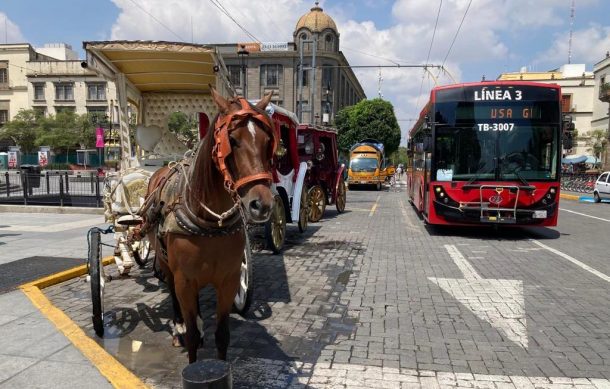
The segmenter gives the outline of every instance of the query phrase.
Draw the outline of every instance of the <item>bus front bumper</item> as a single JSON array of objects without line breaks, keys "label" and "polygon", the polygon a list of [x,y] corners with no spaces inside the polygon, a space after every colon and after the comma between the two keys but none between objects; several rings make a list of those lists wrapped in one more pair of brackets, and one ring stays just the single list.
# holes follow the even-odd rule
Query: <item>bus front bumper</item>
[{"label": "bus front bumper", "polygon": [[529,225],[540,225],[554,218],[558,208],[558,203],[553,203],[547,206],[532,208],[517,208],[516,211],[504,209],[499,210],[497,209],[477,206],[457,207],[445,204],[437,200],[433,200],[434,210],[437,216],[451,222],[471,224],[506,224]]}]

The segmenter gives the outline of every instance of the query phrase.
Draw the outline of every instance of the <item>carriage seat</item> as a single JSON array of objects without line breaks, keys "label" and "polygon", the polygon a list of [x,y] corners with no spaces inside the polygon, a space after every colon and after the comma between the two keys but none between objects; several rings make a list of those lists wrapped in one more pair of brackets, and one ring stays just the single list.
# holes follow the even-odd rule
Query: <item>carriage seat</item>
[{"label": "carriage seat", "polygon": [[289,197],[293,195],[294,189],[294,179],[295,171],[293,168],[287,175],[283,175],[277,171],[277,174],[279,181],[276,186],[280,186],[284,188],[285,188],[286,192]]},{"label": "carriage seat", "polygon": [[138,160],[140,166],[163,166],[168,160],[180,160],[188,149],[174,134],[167,130],[155,125],[138,125],[136,129],[136,142],[147,154]]}]

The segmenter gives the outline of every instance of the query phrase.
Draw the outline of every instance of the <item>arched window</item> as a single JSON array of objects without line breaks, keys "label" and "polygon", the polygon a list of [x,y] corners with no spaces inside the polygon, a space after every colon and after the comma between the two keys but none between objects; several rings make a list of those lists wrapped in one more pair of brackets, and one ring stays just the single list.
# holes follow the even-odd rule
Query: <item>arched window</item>
[{"label": "arched window", "polygon": [[334,38],[332,34],[331,33],[327,33],[325,37],[325,44],[324,49],[327,51],[334,51]]}]

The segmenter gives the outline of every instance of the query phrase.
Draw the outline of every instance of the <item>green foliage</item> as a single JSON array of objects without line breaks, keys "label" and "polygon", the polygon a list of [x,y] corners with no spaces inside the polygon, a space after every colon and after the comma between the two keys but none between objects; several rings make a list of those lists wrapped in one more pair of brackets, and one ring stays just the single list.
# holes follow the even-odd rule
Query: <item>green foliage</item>
[{"label": "green foliage", "polygon": [[339,111],[335,119],[335,124],[338,129],[338,145],[341,150],[347,150],[354,144],[366,138],[371,138],[376,139],[383,143],[385,147],[386,154],[390,155],[398,149],[400,142],[401,132],[391,103],[382,99],[377,98],[370,100],[363,100],[352,106],[346,107]]},{"label": "green foliage", "polygon": [[60,112],[55,116],[45,117],[32,110],[21,110],[12,120],[8,122],[0,130],[0,139],[10,139],[21,147],[22,153],[31,153],[39,146],[50,146],[55,153],[67,152],[82,146],[90,148],[95,146],[95,128],[88,114],[78,115],[71,111]]},{"label": "green foliage", "polygon": [[607,129],[597,129],[589,132],[591,148],[588,150],[593,152],[594,156],[600,157],[605,148],[608,141],[609,134]]},{"label": "green foliage", "polygon": [[400,164],[404,164],[402,165],[406,166],[408,165],[408,156],[407,151],[408,151],[406,147],[399,147],[398,150],[391,154],[389,160],[392,165],[397,166]]},{"label": "green foliage", "polygon": [[168,122],[168,129],[177,136],[179,140],[185,143],[190,150],[192,148],[197,138],[197,125],[196,121],[188,117],[185,113],[177,111],[169,115]]},{"label": "green foliage", "polygon": [[10,121],[6,123],[0,130],[0,139],[11,139],[15,144],[20,146],[23,153],[29,153],[35,150],[36,143],[38,114],[33,110],[20,110],[18,114]]}]

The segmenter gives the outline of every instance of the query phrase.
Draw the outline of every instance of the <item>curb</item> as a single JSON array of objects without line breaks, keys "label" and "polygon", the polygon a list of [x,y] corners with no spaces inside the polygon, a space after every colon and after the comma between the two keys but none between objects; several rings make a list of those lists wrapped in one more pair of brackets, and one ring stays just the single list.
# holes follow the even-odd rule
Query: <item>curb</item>
[{"label": "curb", "polygon": [[104,215],[104,208],[73,207],[49,206],[23,205],[2,204],[4,205],[0,205],[0,213],[42,213],[65,214],[85,214]]},{"label": "curb", "polygon": [[560,193],[560,197],[561,199],[572,200],[578,201],[580,198],[580,196],[567,194]]},{"label": "curb", "polygon": [[[60,309],[54,306],[44,294],[42,289],[82,275],[87,274],[87,265],[82,265],[57,273],[56,273],[22,285],[18,288],[30,299],[33,304],[48,320],[52,322],[61,333],[68,338],[73,345],[84,355],[115,388],[149,388],[140,379],[125,367],[94,340],[90,337]],[[114,257],[105,257],[102,262],[104,266],[113,263]]]}]

